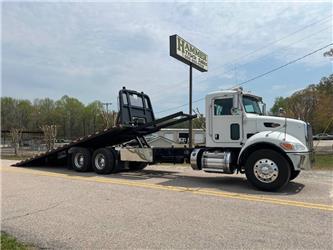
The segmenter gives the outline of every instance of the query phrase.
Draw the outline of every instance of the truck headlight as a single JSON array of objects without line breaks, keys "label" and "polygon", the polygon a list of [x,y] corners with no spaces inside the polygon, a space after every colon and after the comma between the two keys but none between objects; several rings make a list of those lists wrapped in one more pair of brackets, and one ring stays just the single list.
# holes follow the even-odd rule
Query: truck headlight
[{"label": "truck headlight", "polygon": [[280,144],[281,147],[287,151],[301,151],[306,150],[305,146],[301,145],[303,144],[297,143],[284,142]]}]

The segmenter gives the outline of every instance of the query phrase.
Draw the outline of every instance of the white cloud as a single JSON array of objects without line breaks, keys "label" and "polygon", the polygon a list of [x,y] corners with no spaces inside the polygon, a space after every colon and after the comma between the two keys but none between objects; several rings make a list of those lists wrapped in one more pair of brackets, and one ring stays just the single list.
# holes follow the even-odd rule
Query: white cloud
[{"label": "white cloud", "polygon": [[[332,38],[329,28],[332,18],[248,56],[248,53],[327,16],[332,13],[330,3],[3,3],[2,11],[3,79],[4,94],[30,98],[46,96],[54,97],[69,93],[87,102],[97,99],[107,100],[115,98],[117,91],[123,86],[144,91],[152,96],[153,102],[157,103],[160,110],[179,105],[187,101],[188,89],[188,68],[169,56],[168,36],[177,33],[209,54],[209,72],[203,74],[195,73],[195,94],[201,96],[208,91],[224,86],[234,85],[235,77],[233,68],[237,69],[237,81],[249,78],[246,68],[261,57],[265,57],[285,62],[308,52]],[[316,68],[328,63],[319,54],[301,62],[305,67]],[[300,42],[295,42],[327,26],[328,32],[311,37]]]}]

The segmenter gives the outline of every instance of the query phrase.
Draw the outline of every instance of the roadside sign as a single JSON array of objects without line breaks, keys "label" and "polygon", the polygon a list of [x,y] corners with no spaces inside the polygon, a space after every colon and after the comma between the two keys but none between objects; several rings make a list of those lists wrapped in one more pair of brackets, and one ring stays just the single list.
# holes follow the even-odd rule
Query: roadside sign
[{"label": "roadside sign", "polygon": [[175,34],[175,35],[170,36],[170,56],[171,56],[181,61],[186,64],[191,65],[196,69],[202,72],[204,72],[208,71],[208,55],[203,52],[185,40],[179,36]]},{"label": "roadside sign", "polygon": [[[169,37],[170,41],[170,56],[171,56],[190,66],[189,69],[189,114],[192,115],[192,67],[202,72],[208,72],[208,55],[203,52],[176,34]],[[193,128],[192,119],[189,119],[189,148],[193,148],[192,132]]]}]

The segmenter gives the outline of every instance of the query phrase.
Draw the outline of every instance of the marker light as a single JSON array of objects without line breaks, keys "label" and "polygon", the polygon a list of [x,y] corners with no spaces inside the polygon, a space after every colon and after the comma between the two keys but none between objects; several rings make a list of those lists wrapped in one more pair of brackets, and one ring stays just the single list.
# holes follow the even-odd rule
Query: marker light
[{"label": "marker light", "polygon": [[281,147],[286,150],[293,150],[294,149],[294,145],[292,143],[284,142],[280,144]]},{"label": "marker light", "polygon": [[279,145],[284,149],[288,151],[293,151],[291,150],[299,151],[306,150],[306,149],[302,144],[296,143],[294,143],[284,142]]}]

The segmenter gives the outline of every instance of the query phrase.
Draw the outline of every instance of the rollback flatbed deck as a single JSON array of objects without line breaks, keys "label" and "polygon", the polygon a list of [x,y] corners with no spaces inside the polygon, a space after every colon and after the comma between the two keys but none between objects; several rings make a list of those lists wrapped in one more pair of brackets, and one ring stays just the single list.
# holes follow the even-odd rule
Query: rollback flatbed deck
[{"label": "rollback flatbed deck", "polygon": [[[15,164],[12,166],[61,166],[77,164],[76,170],[80,171],[79,167],[80,163],[78,158],[76,162],[73,156],[80,149],[91,154],[83,160],[90,160],[94,166],[94,161],[92,158],[94,151],[103,148],[111,148],[113,151],[114,165],[121,161],[122,156],[116,153],[115,148],[120,149],[135,149],[140,148],[139,154],[146,149],[151,152],[151,160],[148,160],[143,157],[134,159],[133,161],[144,162],[180,162],[189,157],[190,149],[158,148],[151,148],[147,142],[145,136],[156,132],[164,128],[195,118],[196,116],[185,114],[182,112],[178,112],[159,119],[155,119],[151,103],[149,96],[143,93],[123,88],[119,93],[119,111],[115,127],[106,129],[75,140],[65,145],[34,156],[34,157],[26,159]],[[88,163],[89,167],[92,164]]]}]

